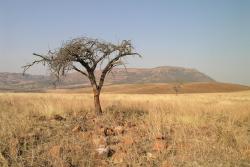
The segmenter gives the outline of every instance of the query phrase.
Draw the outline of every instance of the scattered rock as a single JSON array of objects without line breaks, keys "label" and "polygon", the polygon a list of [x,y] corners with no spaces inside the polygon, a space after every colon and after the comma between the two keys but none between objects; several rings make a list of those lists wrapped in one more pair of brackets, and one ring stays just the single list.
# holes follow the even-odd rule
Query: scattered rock
[{"label": "scattered rock", "polygon": [[114,128],[115,134],[120,135],[118,134],[123,134],[125,131],[123,126],[118,126]]},{"label": "scattered rock", "polygon": [[153,150],[155,151],[159,151],[160,152],[167,148],[167,146],[165,142],[161,140],[156,140],[153,145]]},{"label": "scattered rock", "polygon": [[67,119],[57,114],[55,116],[54,114],[54,118],[53,116],[54,120],[61,121],[65,121]]},{"label": "scattered rock", "polygon": [[108,152],[108,147],[102,146],[98,148],[95,150],[99,153],[98,154],[102,155]]},{"label": "scattered rock", "polygon": [[41,116],[37,119],[40,121],[46,121],[46,116]]},{"label": "scattered rock", "polygon": [[166,138],[166,137],[160,134],[156,136],[156,139],[161,140],[165,140]]},{"label": "scattered rock", "polygon": [[100,147],[95,150],[97,151],[99,155],[104,155],[108,157],[112,157],[112,156],[115,152],[116,151],[108,147],[100,146]]},{"label": "scattered rock", "polygon": [[114,136],[115,134],[114,130],[111,128],[105,128],[104,131],[105,136]]},{"label": "scattered rock", "polygon": [[152,154],[153,153],[148,152],[146,154],[148,160],[153,159],[157,158]]},{"label": "scattered rock", "polygon": [[115,152],[115,150],[114,150],[110,148],[109,148],[107,153],[107,157],[112,157]]},{"label": "scattered rock", "polygon": [[72,132],[79,132],[85,130],[79,125],[75,126],[72,130]]}]

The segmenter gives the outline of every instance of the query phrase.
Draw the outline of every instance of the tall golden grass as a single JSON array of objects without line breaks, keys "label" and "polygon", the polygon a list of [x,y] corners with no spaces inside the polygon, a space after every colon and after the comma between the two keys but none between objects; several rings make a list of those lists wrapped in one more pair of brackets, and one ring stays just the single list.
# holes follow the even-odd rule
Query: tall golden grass
[{"label": "tall golden grass", "polygon": [[[105,94],[101,95],[101,102],[105,112],[103,116],[95,118],[93,111],[93,103],[92,94],[26,93],[4,93],[0,94],[0,166],[68,166],[112,166],[223,166],[250,166],[250,91],[230,93],[191,94],[173,95],[153,95]],[[90,143],[93,138],[81,137],[89,131],[93,134],[98,131],[97,124],[101,124],[100,129],[104,126],[111,127],[122,125],[126,133],[120,136],[115,136],[119,143],[112,146],[115,151],[114,155],[110,157],[96,157],[96,148]],[[49,154],[51,148],[60,145],[64,151],[59,160]],[[71,131],[78,124],[85,126],[87,130],[76,134]],[[63,122],[53,120],[53,115],[59,115],[67,119]],[[160,135],[163,141],[164,146],[154,149]],[[125,142],[121,142],[123,137],[132,137],[132,145]],[[135,124],[133,129],[124,125],[130,123]],[[94,119],[95,123],[88,123],[89,119]],[[38,137],[33,135],[38,133]],[[32,140],[27,136],[31,136]]]}]

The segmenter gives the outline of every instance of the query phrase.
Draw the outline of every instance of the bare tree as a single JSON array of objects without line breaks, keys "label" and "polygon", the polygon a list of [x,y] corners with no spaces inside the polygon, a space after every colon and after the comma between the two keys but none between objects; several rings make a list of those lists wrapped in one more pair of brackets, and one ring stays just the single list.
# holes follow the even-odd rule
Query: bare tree
[{"label": "bare tree", "polygon": [[[64,76],[68,71],[74,70],[80,73],[89,79],[90,82],[93,89],[95,110],[96,114],[102,114],[102,110],[99,97],[103,86],[106,75],[115,67],[120,65],[124,65],[123,58],[130,55],[136,55],[141,56],[135,52],[130,40],[124,40],[119,44],[114,44],[96,39],[89,38],[85,37],[81,37],[70,40],[62,44],[62,46],[54,51],[50,51],[45,55],[33,53],[38,59],[35,60],[31,63],[24,66],[23,65],[24,73],[32,66],[36,64],[40,64],[47,65],[52,74],[54,74],[59,80],[61,76]],[[97,77],[95,73],[96,67],[100,65],[101,73],[100,77]]]}]

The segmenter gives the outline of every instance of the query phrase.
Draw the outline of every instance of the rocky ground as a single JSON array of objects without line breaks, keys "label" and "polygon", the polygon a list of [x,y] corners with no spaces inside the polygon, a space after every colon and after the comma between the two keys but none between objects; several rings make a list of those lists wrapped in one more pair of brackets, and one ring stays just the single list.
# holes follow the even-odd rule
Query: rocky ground
[{"label": "rocky ground", "polygon": [[127,110],[122,112],[117,112],[114,105],[109,109],[111,113],[98,117],[93,114],[82,112],[72,115],[70,114],[65,116],[55,115],[50,117],[35,115],[30,116],[30,119],[34,119],[32,128],[22,134],[16,136],[8,141],[8,145],[2,152],[2,165],[7,164],[11,166],[63,166],[67,167],[80,166],[131,166],[132,164],[140,166],[170,166],[165,162],[161,162],[161,160],[164,156],[162,153],[169,147],[170,141],[170,134],[159,134],[156,138],[150,139],[145,128],[143,118],[147,112],[138,110],[136,111]]},{"label": "rocky ground", "polygon": [[23,167],[103,167],[115,166],[120,167],[152,166],[159,167],[224,166],[237,166],[248,167],[250,163],[249,130],[250,93],[246,93],[183,95],[103,95],[104,111],[103,116],[96,116],[92,110],[92,95],[31,94],[0,94],[0,166]]}]

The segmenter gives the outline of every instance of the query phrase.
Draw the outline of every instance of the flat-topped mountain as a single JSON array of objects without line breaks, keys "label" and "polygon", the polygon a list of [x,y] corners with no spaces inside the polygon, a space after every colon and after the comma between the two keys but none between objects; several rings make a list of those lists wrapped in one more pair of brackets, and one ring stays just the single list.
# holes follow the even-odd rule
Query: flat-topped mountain
[{"label": "flat-topped mountain", "polygon": [[122,69],[115,69],[113,73],[114,73],[115,76],[118,76],[116,80],[114,80],[114,82],[121,83],[168,83],[179,82],[183,83],[192,82],[214,82],[214,80],[208,76],[202,73],[197,70],[193,69],[179,67],[175,67],[163,66],[164,67],[159,67],[148,69],[141,69],[135,68],[127,69],[127,72]]},{"label": "flat-topped mountain", "polygon": [[[181,83],[198,82],[214,82],[214,80],[208,76],[202,73],[197,70],[188,68],[178,67],[162,66],[164,67],[148,68],[126,68],[128,69],[120,68],[116,68],[110,73],[108,75],[105,81],[105,84],[123,84],[146,83],[170,83],[177,82]],[[9,73],[3,72],[5,73],[0,73],[0,90],[31,90],[53,88],[54,86],[53,81],[55,80],[52,76],[34,75],[27,74],[23,75],[22,73]],[[61,79],[61,80],[57,85],[57,87],[76,87],[86,85],[90,84],[89,83],[88,79],[78,73],[74,72],[69,74]],[[97,71],[97,75],[99,75],[101,71]]]}]

